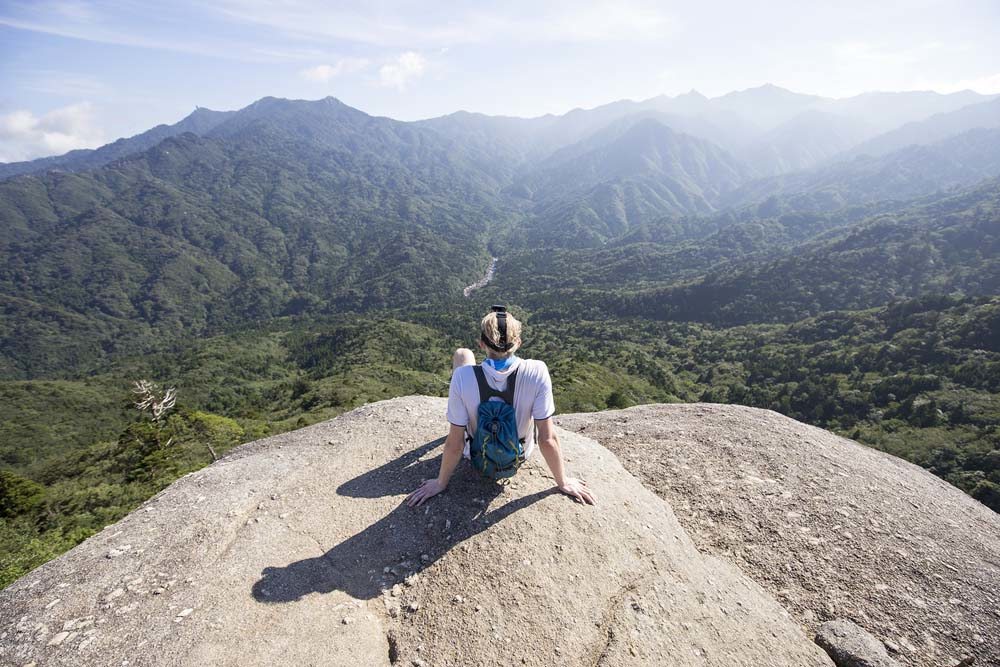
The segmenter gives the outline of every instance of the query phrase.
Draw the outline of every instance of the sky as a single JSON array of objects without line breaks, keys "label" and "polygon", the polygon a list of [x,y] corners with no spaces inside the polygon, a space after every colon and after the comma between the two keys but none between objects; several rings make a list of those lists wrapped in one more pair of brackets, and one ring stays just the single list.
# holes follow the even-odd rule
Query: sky
[{"label": "sky", "polygon": [[410,120],[465,110],[494,114],[530,116],[587,108],[620,99],[641,99],[696,90],[711,97],[768,83],[800,92],[840,98],[873,90],[934,90],[945,93],[969,88],[981,93],[1000,93],[1000,2],[994,0],[839,1],[835,2],[716,0],[683,1],[597,0],[479,2],[270,0],[160,1],[0,0],[0,163],[98,146],[182,118],[199,106],[220,110],[238,109],[264,96],[316,99],[330,95],[371,114]]}]

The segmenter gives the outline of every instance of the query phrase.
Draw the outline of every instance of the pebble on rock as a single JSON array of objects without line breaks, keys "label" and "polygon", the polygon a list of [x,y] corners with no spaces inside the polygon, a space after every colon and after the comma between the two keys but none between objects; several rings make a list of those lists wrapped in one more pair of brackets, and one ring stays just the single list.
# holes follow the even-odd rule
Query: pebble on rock
[{"label": "pebble on rock", "polygon": [[69,637],[70,633],[66,631],[63,631],[58,633],[52,637],[47,644],[47,646],[58,646],[63,643],[66,638]]},{"label": "pebble on rock", "polygon": [[856,624],[846,619],[838,619],[824,623],[819,626],[815,639],[816,644],[823,648],[838,667],[898,667],[899,663],[888,656],[884,645],[878,639]]}]

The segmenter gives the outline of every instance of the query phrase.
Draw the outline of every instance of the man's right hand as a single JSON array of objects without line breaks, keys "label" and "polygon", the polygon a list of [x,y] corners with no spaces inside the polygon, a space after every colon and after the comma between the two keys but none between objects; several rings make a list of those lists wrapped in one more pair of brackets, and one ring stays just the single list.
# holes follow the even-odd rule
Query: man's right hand
[{"label": "man's right hand", "polygon": [[445,490],[446,486],[439,483],[437,479],[432,479],[428,480],[424,480],[420,486],[406,498],[406,504],[411,507],[420,506],[423,502]]}]

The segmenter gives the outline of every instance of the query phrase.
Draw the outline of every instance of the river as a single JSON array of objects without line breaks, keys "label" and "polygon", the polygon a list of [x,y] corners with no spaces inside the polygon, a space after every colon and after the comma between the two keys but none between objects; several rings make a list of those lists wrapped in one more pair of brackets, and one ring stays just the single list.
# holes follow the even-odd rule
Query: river
[{"label": "river", "polygon": [[497,257],[492,257],[491,263],[486,273],[481,279],[474,283],[465,287],[463,290],[463,294],[467,299],[476,290],[486,286],[492,279],[494,277],[497,261]]}]

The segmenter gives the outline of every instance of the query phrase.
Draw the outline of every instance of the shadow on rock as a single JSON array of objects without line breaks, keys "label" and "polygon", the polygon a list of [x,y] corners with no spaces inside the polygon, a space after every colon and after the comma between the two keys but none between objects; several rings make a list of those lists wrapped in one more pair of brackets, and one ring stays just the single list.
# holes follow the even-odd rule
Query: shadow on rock
[{"label": "shadow on rock", "polygon": [[440,463],[440,456],[428,460],[420,461],[421,457],[438,447],[444,444],[446,438],[442,437],[408,451],[401,456],[373,470],[367,472],[344,483],[337,488],[337,493],[344,496],[364,498],[371,498],[408,493],[416,488],[422,480],[437,476]]},{"label": "shadow on rock", "polygon": [[[252,595],[258,602],[271,603],[294,602],[309,594],[342,591],[357,599],[372,599],[394,584],[434,563],[451,549],[514,513],[554,493],[555,488],[515,498],[515,490],[481,479],[464,460],[455,473],[447,491],[418,509],[401,504],[386,516],[318,557],[301,560],[282,567],[267,567],[252,588]],[[404,493],[415,489],[422,479],[434,476],[438,469],[438,458],[420,462],[421,456],[444,442],[438,439],[409,452],[389,463],[341,485],[336,492],[345,496],[371,498]]]}]

